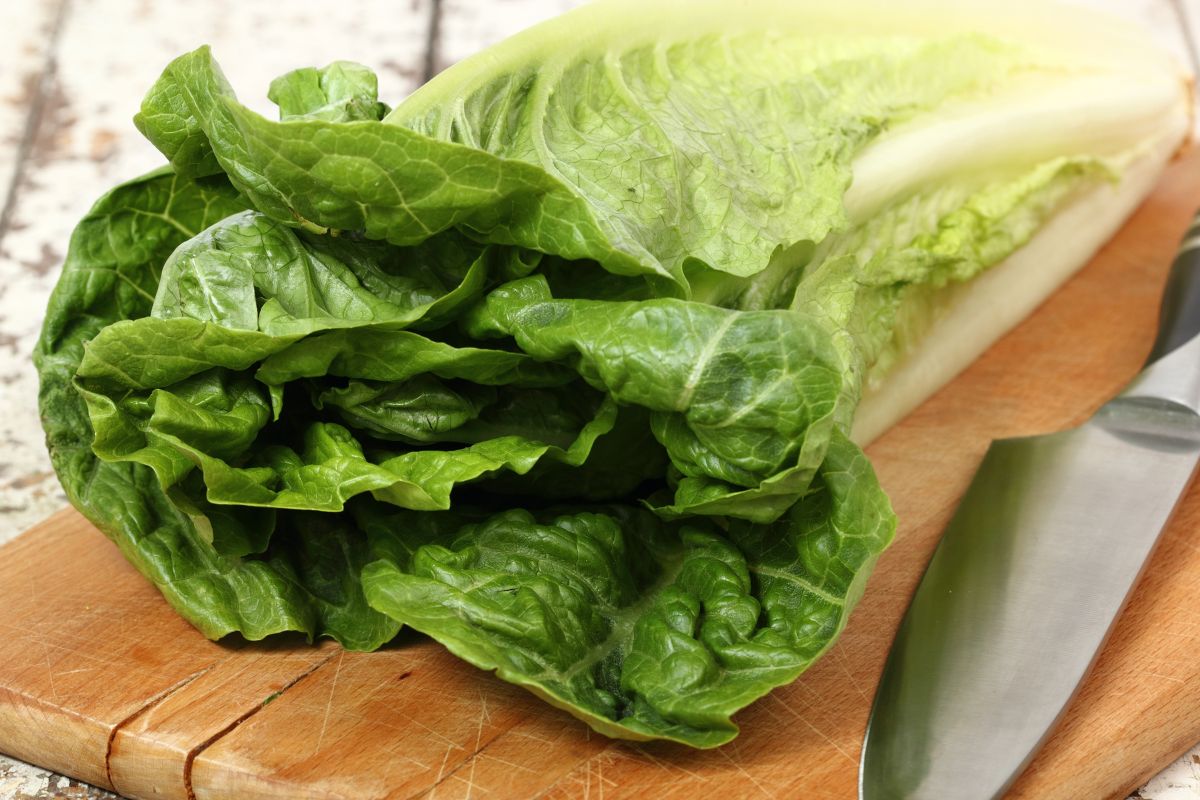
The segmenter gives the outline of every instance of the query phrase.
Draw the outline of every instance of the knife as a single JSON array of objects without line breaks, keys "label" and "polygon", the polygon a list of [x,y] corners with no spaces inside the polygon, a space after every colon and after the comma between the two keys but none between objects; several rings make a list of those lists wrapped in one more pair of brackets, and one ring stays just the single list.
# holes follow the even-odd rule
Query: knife
[{"label": "knife", "polygon": [[999,797],[1014,782],[1061,717],[1111,631],[1161,533],[1196,472],[1200,456],[1200,215],[1196,214],[1172,266],[1163,297],[1158,335],[1144,369],[1122,393],[1107,403],[1084,425],[1061,433],[993,441],[937,548],[893,641],[869,719],[860,767],[859,800],[970,800]]}]

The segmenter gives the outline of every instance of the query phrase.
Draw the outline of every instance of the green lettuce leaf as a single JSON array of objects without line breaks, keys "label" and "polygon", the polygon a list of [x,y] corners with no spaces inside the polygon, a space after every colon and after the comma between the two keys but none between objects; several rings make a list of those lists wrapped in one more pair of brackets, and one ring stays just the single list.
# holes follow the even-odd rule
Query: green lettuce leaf
[{"label": "green lettuce leaf", "polygon": [[440,237],[419,248],[399,250],[374,242],[311,235],[288,227],[256,212],[244,212],[224,219],[180,246],[165,263],[151,315],[163,319],[186,317],[235,329],[256,330],[279,337],[333,328],[383,325],[389,328],[437,327],[482,293],[493,252],[456,237]]},{"label": "green lettuce leaf", "polygon": [[607,267],[628,275],[656,271],[608,242],[585,202],[547,172],[522,162],[501,159],[475,149],[432,139],[398,126],[362,121],[350,126],[311,117],[269,121],[239,104],[206,46],[172,61],[146,98],[134,123],[182,174],[194,178],[223,171],[257,209],[278,220],[322,232],[329,229],[362,230],[367,237],[404,245],[419,244],[437,233],[459,227],[487,240],[576,259],[602,252]]},{"label": "green lettuce leaf", "polygon": [[[331,636],[351,648],[374,649],[394,636],[400,625],[365,604],[358,575],[368,556],[363,541],[341,520],[322,521],[326,531],[284,520],[277,525],[271,552],[257,558],[241,558],[242,553],[262,548],[247,544],[247,526],[237,514],[213,513],[189,503],[182,508],[166,496],[152,470],[132,462],[110,463],[98,459],[92,448],[93,435],[86,404],[73,383],[88,341],[116,321],[140,318],[150,311],[161,267],[174,248],[212,224],[245,208],[244,203],[223,178],[190,183],[166,169],[119,186],[99,200],[77,227],[34,355],[41,380],[39,406],[51,459],[72,504],[117,544],[124,556],[160,589],[169,603],[203,633],[215,639],[235,631],[252,640],[285,631]],[[323,554],[319,562],[309,559],[312,553]]]},{"label": "green lettuce leaf", "polygon": [[[973,26],[966,12],[926,23],[781,0],[732,16],[721,2],[604,0],[451,68],[393,109],[379,101],[374,73],[349,61],[293,71],[270,84],[280,120],[269,120],[241,105],[206,47],[176,58],[146,95],[135,123],[170,164],[105,195],[76,229],[36,354],[50,455],[69,497],[204,635],[258,638],[288,630],[373,650],[407,624],[612,736],[715,747],[736,735],[732,714],[803,671],[836,640],[896,522],[864,454],[849,438],[862,395],[877,390],[972,280],[1022,247],[1076,198],[1116,183],[1159,139],[1171,84],[1149,56],[1115,72],[1092,49],[1059,53],[1003,15]],[[1079,107],[1104,123],[1082,124]]]},{"label": "green lettuce leaf", "polygon": [[[823,459],[846,369],[833,346],[830,331],[804,314],[786,311],[739,312],[670,298],[628,303],[553,299],[544,280],[538,275],[496,289],[468,320],[468,329],[475,337],[509,334],[526,353],[549,362],[567,360],[583,378],[618,401],[652,410],[651,427],[680,475],[736,487],[787,486],[786,493],[776,494],[772,514],[764,514],[760,504],[741,514],[735,502],[721,505],[719,513],[769,521],[805,494],[809,478]],[[688,509],[697,514],[711,511],[696,505]]]},{"label": "green lettuce leaf", "polygon": [[[850,184],[852,158],[883,130],[953,99],[979,96],[1016,71],[1043,66],[1033,55],[975,35],[930,43],[917,40],[851,40],[815,45],[802,30],[781,38],[762,29],[729,37],[704,36],[629,46],[579,29],[568,32],[580,45],[526,48],[519,59],[496,58],[484,69],[451,70],[418,92],[379,124],[367,121],[342,130],[312,116],[271,123],[240,105],[205,47],[173,61],[144,102],[137,125],[184,174],[205,174],[220,166],[261,211],[290,224],[356,230],[399,244],[412,244],[452,227],[493,243],[513,244],[570,259],[593,259],[614,273],[668,276],[686,287],[688,271],[716,270],[742,276],[762,271],[776,249],[820,240],[846,223],[840,198]],[[736,58],[739,81],[713,80],[727,73]],[[839,86],[839,102],[828,102],[829,85]]]},{"label": "green lettuce leaf", "polygon": [[388,106],[378,101],[377,76],[369,69],[353,62],[339,61],[320,69],[306,68],[292,71],[272,81],[267,97],[279,107],[281,119],[306,118],[343,122],[380,119],[389,112]]},{"label": "green lettuce leaf", "polygon": [[776,685],[793,680],[833,642],[860,593],[872,562],[894,534],[894,516],[862,452],[840,435],[835,436],[810,497],[773,526],[734,522],[726,531],[708,522],[662,523],[646,512],[623,508],[536,517],[518,509],[464,524],[451,534],[436,518],[388,515],[371,506],[357,512],[381,559],[367,566],[362,576],[370,603],[389,615],[440,640],[458,656],[531,690],[610,735],[636,739],[665,738],[704,748],[724,743],[737,733],[729,716]]}]

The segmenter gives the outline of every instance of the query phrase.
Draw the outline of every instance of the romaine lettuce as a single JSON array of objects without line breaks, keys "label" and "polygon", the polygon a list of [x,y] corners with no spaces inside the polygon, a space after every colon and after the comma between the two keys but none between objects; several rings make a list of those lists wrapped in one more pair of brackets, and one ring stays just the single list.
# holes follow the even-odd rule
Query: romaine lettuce
[{"label": "romaine lettuce", "polygon": [[[834,642],[896,524],[859,444],[931,390],[1080,263],[1132,206],[1181,139],[1189,110],[1182,76],[1123,29],[1083,16],[1062,36],[1045,33],[1060,22],[956,7],[925,14],[867,3],[754,3],[607,0],[547,23],[447,71],[391,110],[378,100],[371,71],[347,62],[289,73],[270,85],[282,119],[272,122],[241,106],[205,47],[167,66],[134,120],[170,165],[110,191],[77,227],[36,353],[49,449],[68,496],[204,635],[258,638],[289,629],[373,650],[408,625],[613,736],[717,746],[737,734],[731,714],[801,672]],[[1095,218],[1085,234],[1071,228],[1084,209]]]}]

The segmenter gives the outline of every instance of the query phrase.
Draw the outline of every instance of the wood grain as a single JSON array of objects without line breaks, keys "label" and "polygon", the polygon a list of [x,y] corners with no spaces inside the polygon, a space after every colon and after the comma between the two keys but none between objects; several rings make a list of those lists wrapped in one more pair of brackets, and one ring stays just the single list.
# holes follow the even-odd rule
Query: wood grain
[{"label": "wood grain", "polygon": [[120,724],[206,670],[224,654],[221,647],[196,636],[188,624],[173,615],[111,546],[101,544],[74,511],[64,511],[4,547],[0,574],[0,607],[5,610],[0,650],[0,750],[93,783],[109,786],[106,758],[108,742]]},{"label": "wood grain", "polygon": [[[286,640],[264,645],[210,643],[183,623],[100,535],[71,510],[57,515],[0,550],[0,607],[7,612],[0,644],[0,750],[139,798],[274,798],[635,797],[690,798],[695,796],[853,798],[861,739],[872,695],[893,631],[935,543],[991,438],[1051,431],[1082,420],[1135,373],[1149,345],[1162,282],[1176,242],[1200,194],[1200,157],[1174,164],[1156,192],[1087,268],[967,371],[868,449],[902,520],[897,542],[881,559],[864,599],[837,645],[797,682],[774,692],[738,716],[744,734],[728,746],[704,753],[673,745],[612,742],[512,686],[465,665],[428,640],[408,634],[378,653],[362,654]],[[1185,501],[1096,668],[1061,727],[1011,793],[1019,799],[1119,797],[1200,738],[1200,604],[1194,588],[1200,580],[1200,490]]]}]

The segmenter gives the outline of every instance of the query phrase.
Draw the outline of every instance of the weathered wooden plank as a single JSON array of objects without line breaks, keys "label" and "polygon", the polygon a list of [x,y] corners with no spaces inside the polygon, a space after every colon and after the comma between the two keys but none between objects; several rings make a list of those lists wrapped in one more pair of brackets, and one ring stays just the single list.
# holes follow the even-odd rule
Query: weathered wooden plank
[{"label": "weathered wooden plank", "polygon": [[439,34],[435,49],[435,67],[438,71],[486,47],[539,22],[583,5],[587,0],[492,0],[486,3],[475,0],[442,0]]},{"label": "weathered wooden plank", "polygon": [[31,126],[36,120],[43,94],[42,78],[47,69],[64,5],[63,0],[39,0],[23,4],[9,3],[0,5],[0,30],[4,31],[5,45],[0,50],[0,235],[6,225],[4,210],[8,205],[13,180]]},{"label": "weathered wooden plank", "polygon": [[41,439],[31,400],[33,388],[24,365],[26,340],[17,333],[35,323],[44,292],[32,298],[24,296],[26,285],[17,275],[25,266],[4,254],[5,233],[22,224],[15,219],[16,188],[20,178],[18,166],[26,163],[37,123],[53,103],[52,82],[48,78],[53,65],[53,49],[61,27],[65,0],[38,0],[32,3],[0,3],[0,30],[4,31],[4,46],[0,48],[0,277],[6,289],[0,296],[0,404],[7,408],[13,424],[0,423],[0,441],[13,455],[0,466],[0,512],[5,516],[0,527],[0,543],[7,540],[63,504],[54,485],[48,490],[49,498],[35,496],[36,488],[48,475],[46,458],[40,451]]}]

